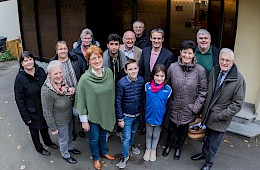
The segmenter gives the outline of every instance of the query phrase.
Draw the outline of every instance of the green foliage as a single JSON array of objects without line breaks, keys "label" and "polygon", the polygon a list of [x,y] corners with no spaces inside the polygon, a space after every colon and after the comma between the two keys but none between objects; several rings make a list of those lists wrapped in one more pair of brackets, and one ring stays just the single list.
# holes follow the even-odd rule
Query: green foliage
[{"label": "green foliage", "polygon": [[9,50],[7,50],[3,53],[0,53],[0,62],[8,61],[15,60],[17,59],[15,58],[11,55]]}]

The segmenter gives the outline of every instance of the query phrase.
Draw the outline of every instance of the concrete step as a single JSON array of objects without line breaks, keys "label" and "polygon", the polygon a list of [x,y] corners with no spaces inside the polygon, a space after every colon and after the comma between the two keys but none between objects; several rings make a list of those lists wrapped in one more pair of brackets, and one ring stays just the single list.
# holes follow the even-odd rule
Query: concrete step
[{"label": "concrete step", "polygon": [[240,135],[251,138],[256,136],[259,135],[260,135],[260,124],[254,123],[250,123],[244,124],[232,121],[227,131]]},{"label": "concrete step", "polygon": [[242,106],[242,107],[240,111],[241,112],[239,112],[233,117],[232,121],[239,123],[244,124],[252,123],[254,120],[256,116],[255,117],[255,112],[254,105],[246,103]]}]

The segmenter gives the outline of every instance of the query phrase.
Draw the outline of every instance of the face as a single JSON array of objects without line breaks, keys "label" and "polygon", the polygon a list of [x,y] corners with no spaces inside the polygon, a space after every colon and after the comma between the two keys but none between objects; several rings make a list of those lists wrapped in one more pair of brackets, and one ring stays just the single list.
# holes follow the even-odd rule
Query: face
[{"label": "face", "polygon": [[114,54],[118,53],[120,45],[119,41],[111,41],[107,44],[107,48],[108,48],[110,53],[113,54]]},{"label": "face", "polygon": [[156,32],[152,33],[152,34],[150,38],[151,43],[152,41],[152,45],[154,48],[158,48],[162,47],[162,43],[164,40],[164,38],[163,38],[161,33]]},{"label": "face", "polygon": [[182,62],[184,64],[191,64],[193,60],[194,56],[194,54],[193,50],[189,48],[190,49],[184,49],[180,51]]},{"label": "face", "polygon": [[230,54],[231,56],[231,54],[227,52],[228,53],[220,53],[219,60],[219,64],[222,71],[224,71],[224,72],[229,70],[233,65],[234,61],[232,60]]},{"label": "face", "polygon": [[59,66],[54,68],[50,71],[50,73],[49,74],[51,78],[55,84],[60,84],[62,82],[63,76],[63,71],[61,67]]},{"label": "face", "polygon": [[90,56],[89,63],[91,67],[95,70],[97,70],[102,69],[103,63],[103,57],[100,55],[98,55],[94,53],[93,52]]},{"label": "face", "polygon": [[81,38],[82,42],[85,46],[90,46],[91,45],[92,37],[90,34],[88,34],[86,35]]},{"label": "face", "polygon": [[30,57],[24,57],[24,59],[21,63],[22,67],[23,65],[24,70],[32,70],[34,66],[34,59]]},{"label": "face", "polygon": [[68,49],[66,44],[59,43],[58,46],[57,50],[56,48],[56,53],[60,59],[64,59],[68,58]]},{"label": "face", "polygon": [[154,80],[156,84],[162,84],[165,80],[165,73],[161,71],[157,72],[154,76]]},{"label": "face", "polygon": [[144,25],[141,23],[138,22],[134,24],[133,29],[134,33],[138,35],[141,35],[143,33],[144,29]]},{"label": "face", "polygon": [[133,32],[129,31],[125,33],[123,37],[123,42],[127,48],[132,49],[134,45],[136,38],[135,39],[135,34]]},{"label": "face", "polygon": [[197,38],[198,47],[201,49],[209,49],[211,41],[211,40],[208,34],[199,34]]},{"label": "face", "polygon": [[139,68],[137,64],[138,63],[130,63],[132,64],[128,64],[127,67],[126,69],[125,67],[125,72],[131,80],[135,80],[138,74]]}]

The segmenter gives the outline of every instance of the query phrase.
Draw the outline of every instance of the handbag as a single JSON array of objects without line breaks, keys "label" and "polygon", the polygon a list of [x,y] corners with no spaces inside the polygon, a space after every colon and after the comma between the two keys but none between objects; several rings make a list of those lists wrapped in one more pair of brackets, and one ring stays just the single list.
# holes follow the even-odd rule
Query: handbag
[{"label": "handbag", "polygon": [[197,140],[201,140],[204,136],[205,138],[206,126],[201,124],[202,119],[200,118],[202,117],[197,117],[194,122],[193,122],[189,124],[188,135],[191,139]]}]

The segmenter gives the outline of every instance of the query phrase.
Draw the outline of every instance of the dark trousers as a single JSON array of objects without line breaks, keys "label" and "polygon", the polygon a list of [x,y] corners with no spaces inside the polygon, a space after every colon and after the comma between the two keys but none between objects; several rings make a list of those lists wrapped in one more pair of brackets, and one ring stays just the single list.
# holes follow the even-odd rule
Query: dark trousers
[{"label": "dark trousers", "polygon": [[206,135],[204,139],[204,144],[202,150],[202,154],[206,156],[206,161],[205,159],[206,164],[211,165],[213,164],[213,161],[220,144],[223,138],[225,133],[224,132],[220,132],[207,128],[206,131]]},{"label": "dark trousers", "polygon": [[48,132],[48,128],[41,129],[37,129],[32,127],[29,127],[30,132],[31,136],[32,139],[36,150],[39,152],[40,152],[44,149],[40,141],[40,138],[39,131],[41,135],[43,141],[46,146],[50,146],[52,143],[52,141]]},{"label": "dark trousers", "polygon": [[189,124],[181,125],[177,126],[175,123],[170,120],[169,121],[168,133],[167,136],[166,145],[171,147],[175,146],[175,148],[180,149],[181,149],[186,139],[188,132]]}]

